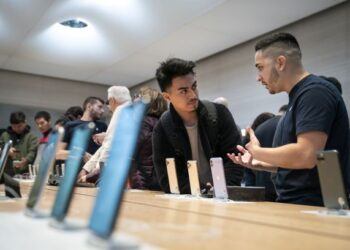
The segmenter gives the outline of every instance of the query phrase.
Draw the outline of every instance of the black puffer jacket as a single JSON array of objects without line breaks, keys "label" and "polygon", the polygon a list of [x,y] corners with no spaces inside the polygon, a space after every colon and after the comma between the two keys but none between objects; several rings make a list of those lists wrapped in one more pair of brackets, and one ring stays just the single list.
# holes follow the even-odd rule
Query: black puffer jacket
[{"label": "black puffer jacket", "polygon": [[131,188],[144,189],[160,190],[160,187],[154,171],[152,156],[152,136],[154,128],[158,122],[159,118],[153,116],[147,115],[144,119],[142,125],[135,154],[135,158],[131,172]]},{"label": "black puffer jacket", "polygon": [[[235,146],[242,143],[240,133],[229,110],[224,106],[220,104],[215,104],[217,112],[218,128],[217,138],[215,143],[209,140],[208,125],[208,112],[205,106],[200,101],[197,111],[199,119],[198,125],[200,140],[208,162],[211,157],[222,157],[224,164],[225,174],[227,185],[239,185],[243,175],[243,168],[234,164],[226,155],[232,152],[239,153]],[[164,192],[170,193],[167,172],[165,162],[166,158],[175,158],[176,167],[180,191],[182,193],[190,193],[189,180],[187,166],[187,161],[192,159],[191,148],[187,132],[185,128],[182,120],[172,105],[170,105],[170,117],[174,124],[175,132],[180,142],[179,144],[183,146],[182,150],[183,154],[176,153],[165,132],[161,122],[158,123],[153,132],[153,160],[158,179],[161,187]]]}]

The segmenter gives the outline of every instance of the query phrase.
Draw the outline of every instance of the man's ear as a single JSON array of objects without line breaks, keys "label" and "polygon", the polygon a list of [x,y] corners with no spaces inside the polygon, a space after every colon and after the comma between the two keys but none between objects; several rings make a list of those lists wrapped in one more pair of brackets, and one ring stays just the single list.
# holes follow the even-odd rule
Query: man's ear
[{"label": "man's ear", "polygon": [[287,58],[285,56],[281,55],[277,57],[276,62],[276,66],[278,71],[284,71],[286,68]]},{"label": "man's ear", "polygon": [[162,95],[165,100],[169,102],[170,102],[170,97],[169,93],[165,92],[162,92]]},{"label": "man's ear", "polygon": [[86,108],[86,110],[89,110],[91,107],[92,106],[91,103],[87,103]]}]

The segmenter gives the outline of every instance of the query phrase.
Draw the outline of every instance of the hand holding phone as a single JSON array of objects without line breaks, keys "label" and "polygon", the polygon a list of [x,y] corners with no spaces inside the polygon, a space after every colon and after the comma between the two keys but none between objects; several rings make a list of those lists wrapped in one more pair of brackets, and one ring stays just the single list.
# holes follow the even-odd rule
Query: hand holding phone
[{"label": "hand holding phone", "polygon": [[9,156],[13,157],[20,152],[16,149],[17,148],[11,147],[9,151]]},{"label": "hand holding phone", "polygon": [[106,133],[105,132],[101,132],[103,133],[94,134],[92,137],[93,140],[96,144],[101,145],[102,145],[104,139],[106,135]]}]

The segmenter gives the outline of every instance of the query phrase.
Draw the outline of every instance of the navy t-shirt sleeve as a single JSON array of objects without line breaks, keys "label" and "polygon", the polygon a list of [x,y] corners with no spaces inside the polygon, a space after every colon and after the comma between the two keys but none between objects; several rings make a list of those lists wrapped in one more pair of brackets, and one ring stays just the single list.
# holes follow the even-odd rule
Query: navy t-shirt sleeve
[{"label": "navy t-shirt sleeve", "polygon": [[63,139],[62,141],[68,144],[69,144],[70,141],[72,136],[73,126],[74,128],[73,124],[75,123],[71,122],[69,122],[65,124],[64,129],[64,134]]},{"label": "navy t-shirt sleeve", "polygon": [[329,134],[332,126],[336,112],[336,105],[335,100],[331,93],[325,88],[320,87],[316,87],[309,90],[302,94],[299,98],[297,108],[295,112],[296,116],[296,135],[306,132],[315,131],[320,131]]},{"label": "navy t-shirt sleeve", "polygon": [[104,132],[106,132],[107,128],[107,127],[106,123],[98,121],[94,123],[96,124],[96,134]]}]

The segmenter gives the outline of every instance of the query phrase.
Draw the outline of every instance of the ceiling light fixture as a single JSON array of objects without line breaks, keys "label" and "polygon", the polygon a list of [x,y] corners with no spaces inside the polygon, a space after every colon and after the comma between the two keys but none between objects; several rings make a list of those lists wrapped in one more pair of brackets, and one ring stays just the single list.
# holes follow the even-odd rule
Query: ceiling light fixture
[{"label": "ceiling light fixture", "polygon": [[76,19],[70,19],[72,20],[67,20],[59,23],[61,24],[61,25],[72,28],[84,28],[88,26],[88,24],[80,20]]}]

